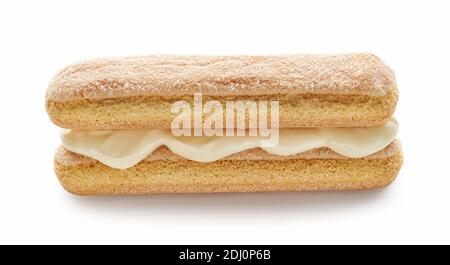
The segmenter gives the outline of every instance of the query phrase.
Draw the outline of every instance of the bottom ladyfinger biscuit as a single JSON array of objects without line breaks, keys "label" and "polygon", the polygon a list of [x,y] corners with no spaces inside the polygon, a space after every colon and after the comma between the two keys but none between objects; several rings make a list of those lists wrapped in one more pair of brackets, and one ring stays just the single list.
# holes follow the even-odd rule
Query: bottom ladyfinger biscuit
[{"label": "bottom ladyfinger biscuit", "polygon": [[320,190],[352,190],[371,189],[383,187],[391,183],[399,172],[403,159],[400,144],[396,141],[377,154],[362,158],[352,159],[335,155],[311,154],[291,158],[259,160],[240,158],[227,158],[209,163],[203,163],[182,159],[167,159],[161,158],[143,161],[132,167],[124,170],[111,168],[97,161],[70,152],[61,147],[57,152],[55,162],[55,171],[63,187],[71,193],[82,195],[104,195],[121,194],[125,195],[165,193],[198,193],[233,192],[297,191]]}]

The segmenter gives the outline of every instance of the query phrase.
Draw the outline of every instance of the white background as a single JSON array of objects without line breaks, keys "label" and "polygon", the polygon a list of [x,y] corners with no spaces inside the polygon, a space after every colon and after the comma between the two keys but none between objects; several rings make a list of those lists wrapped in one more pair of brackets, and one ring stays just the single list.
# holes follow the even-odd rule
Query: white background
[{"label": "white background", "polygon": [[[450,243],[450,176],[448,168],[450,144],[449,110],[450,82],[450,7],[447,1],[312,1],[308,3],[276,1],[160,1],[77,1],[0,1],[0,93],[1,97],[0,194],[0,243],[106,243],[195,244],[222,243],[226,244],[395,243]],[[265,54],[361,52],[372,52],[386,61],[395,70],[400,91],[400,101],[395,115],[400,123],[400,138],[403,144],[405,161],[397,180],[386,189],[373,191],[195,195],[168,195],[129,197],[81,197],[70,194],[63,190],[53,172],[53,152],[59,144],[59,129],[48,120],[44,105],[45,90],[52,76],[67,64],[93,57],[161,54]]]}]

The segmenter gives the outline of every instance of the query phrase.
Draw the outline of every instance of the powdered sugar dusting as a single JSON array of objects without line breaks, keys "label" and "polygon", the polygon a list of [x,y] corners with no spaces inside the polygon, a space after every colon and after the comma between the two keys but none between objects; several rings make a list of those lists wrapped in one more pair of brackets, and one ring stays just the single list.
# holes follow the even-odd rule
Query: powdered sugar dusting
[{"label": "powdered sugar dusting", "polygon": [[47,91],[47,100],[62,101],[85,99],[97,99],[152,95],[189,95],[196,92],[200,92],[206,95],[241,95],[295,93],[338,94],[357,94],[381,96],[396,86],[394,73],[376,56],[369,54],[345,54],[341,55],[297,55],[275,56],[173,56],[161,55],[138,57],[95,59],[68,66],[53,78]]}]

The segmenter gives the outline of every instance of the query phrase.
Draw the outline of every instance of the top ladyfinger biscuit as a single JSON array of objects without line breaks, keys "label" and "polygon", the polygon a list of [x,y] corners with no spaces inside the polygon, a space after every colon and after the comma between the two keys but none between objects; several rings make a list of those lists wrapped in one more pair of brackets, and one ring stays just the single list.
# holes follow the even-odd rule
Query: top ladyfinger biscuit
[{"label": "top ladyfinger biscuit", "polygon": [[58,101],[66,101],[84,99],[101,99],[134,96],[159,95],[188,95],[198,91],[206,95],[239,95],[299,93],[328,94],[357,94],[378,96],[383,95],[395,88],[395,78],[393,72],[377,57],[372,54],[360,54],[326,55],[253,56],[150,56],[106,59],[95,59],[68,66],[53,78],[47,93],[47,100]]},{"label": "top ladyfinger biscuit", "polygon": [[[129,102],[128,111],[138,101],[141,107],[146,104],[161,109],[155,101],[157,99],[165,103],[200,92],[204,95],[218,100],[230,98],[263,97],[280,100],[280,127],[369,126],[379,124],[391,116],[397,103],[397,91],[394,73],[377,56],[361,53],[359,54],[323,55],[249,56],[164,56],[166,55],[91,60],[68,66],[55,76],[49,85],[46,96],[47,110],[53,122],[62,127],[73,128],[104,128],[169,127],[171,115],[159,115],[149,110],[135,109],[133,113],[143,114],[135,120],[125,115],[116,114],[106,120],[98,115],[89,120],[88,116],[96,114],[85,112],[98,108],[104,111],[116,103],[123,107]],[[110,104],[103,104],[106,99]]]}]

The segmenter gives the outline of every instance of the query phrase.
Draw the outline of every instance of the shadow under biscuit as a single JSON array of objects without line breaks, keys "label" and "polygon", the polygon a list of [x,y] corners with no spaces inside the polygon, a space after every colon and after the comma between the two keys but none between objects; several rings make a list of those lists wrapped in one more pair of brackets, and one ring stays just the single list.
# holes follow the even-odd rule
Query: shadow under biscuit
[{"label": "shadow under biscuit", "polygon": [[381,189],[340,192],[336,191],[304,192],[274,192],[238,193],[192,194],[165,194],[146,196],[78,196],[65,193],[72,204],[82,208],[99,214],[114,215],[127,215],[147,217],[153,217],[161,215],[194,216],[226,216],[233,215],[248,216],[261,215],[288,214],[303,215],[327,213],[331,211],[343,211],[360,207],[365,207],[380,200],[384,200],[391,189],[388,188]]}]

